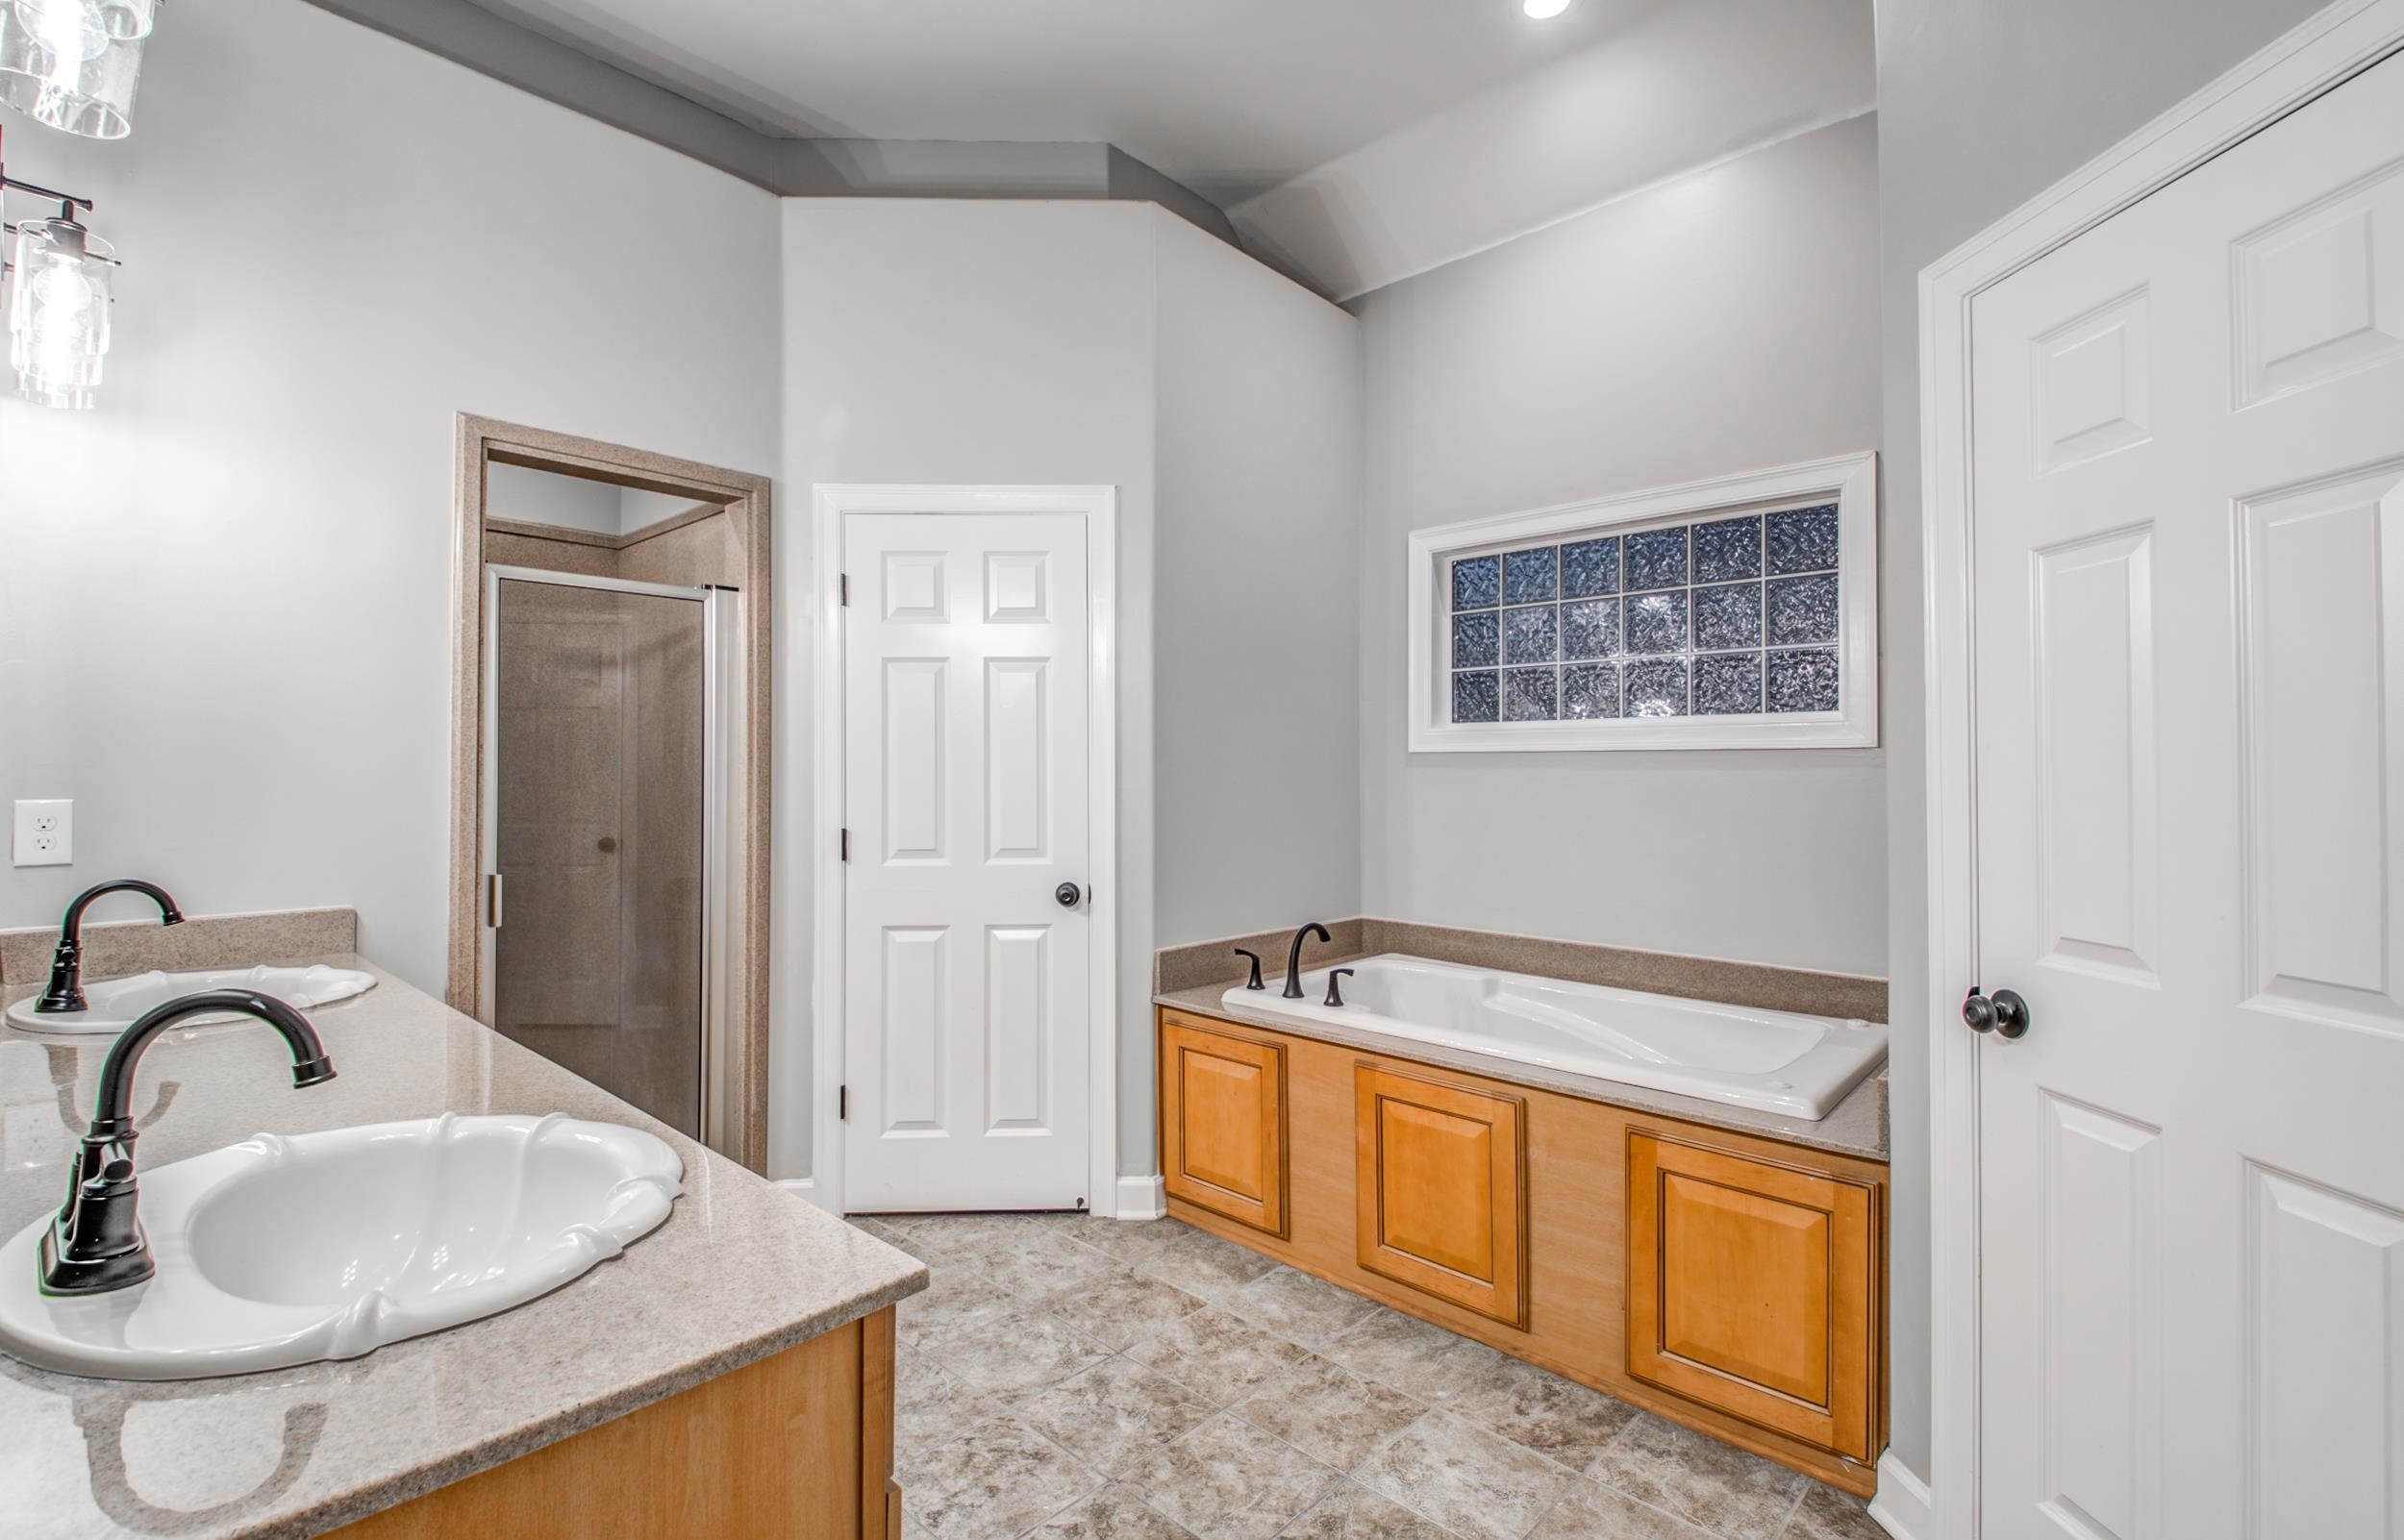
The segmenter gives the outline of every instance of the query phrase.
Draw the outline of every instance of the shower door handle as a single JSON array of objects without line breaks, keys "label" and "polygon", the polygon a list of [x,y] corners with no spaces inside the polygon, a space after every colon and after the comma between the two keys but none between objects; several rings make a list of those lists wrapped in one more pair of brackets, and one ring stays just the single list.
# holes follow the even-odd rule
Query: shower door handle
[{"label": "shower door handle", "polygon": [[488,929],[499,930],[503,923],[503,907],[504,880],[502,874],[495,872],[487,875],[487,924]]}]

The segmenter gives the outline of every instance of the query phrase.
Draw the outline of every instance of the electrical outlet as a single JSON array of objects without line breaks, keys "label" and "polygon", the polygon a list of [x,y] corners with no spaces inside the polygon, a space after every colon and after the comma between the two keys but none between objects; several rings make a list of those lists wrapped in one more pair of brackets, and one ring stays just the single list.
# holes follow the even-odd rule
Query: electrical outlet
[{"label": "electrical outlet", "polygon": [[17,800],[14,805],[13,863],[18,867],[72,864],[72,803],[71,799]]}]

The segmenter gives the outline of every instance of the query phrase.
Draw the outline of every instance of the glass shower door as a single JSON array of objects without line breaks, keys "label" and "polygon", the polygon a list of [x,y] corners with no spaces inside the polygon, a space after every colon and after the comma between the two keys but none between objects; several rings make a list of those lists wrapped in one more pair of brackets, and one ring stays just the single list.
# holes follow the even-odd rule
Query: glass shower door
[{"label": "glass shower door", "polygon": [[710,591],[495,569],[488,608],[487,870],[499,875],[489,937],[488,1000],[494,1029],[691,1136],[703,1137],[705,1072],[706,830],[709,731]]}]

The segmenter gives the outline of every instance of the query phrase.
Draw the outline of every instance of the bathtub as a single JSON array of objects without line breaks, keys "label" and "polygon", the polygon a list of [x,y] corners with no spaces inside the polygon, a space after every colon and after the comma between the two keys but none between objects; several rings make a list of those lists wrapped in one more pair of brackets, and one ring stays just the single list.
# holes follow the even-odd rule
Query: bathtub
[{"label": "bathtub", "polygon": [[1383,955],[1348,962],[1341,1007],[1324,1006],[1329,968],[1305,972],[1303,1000],[1281,998],[1282,980],[1256,993],[1239,984],[1222,996],[1226,1005],[1340,1026],[1407,1043],[1422,1043],[1805,1120],[1821,1120],[1885,1060],[1888,1030],[1879,1024],[1740,1006],[1450,964],[1400,955]]}]

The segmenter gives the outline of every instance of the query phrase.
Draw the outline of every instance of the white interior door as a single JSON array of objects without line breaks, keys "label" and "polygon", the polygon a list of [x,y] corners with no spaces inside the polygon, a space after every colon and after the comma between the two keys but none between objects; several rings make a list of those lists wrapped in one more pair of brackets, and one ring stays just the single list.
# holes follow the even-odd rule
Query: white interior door
[{"label": "white interior door", "polygon": [[855,513],[844,515],[846,809],[844,1203],[852,1212],[1079,1207],[1089,1200],[1089,677],[1085,519],[1068,513],[939,514]]},{"label": "white interior door", "polygon": [[2404,1534],[2404,62],[2390,62],[2349,83],[1979,296],[1972,331],[1979,983],[2016,990],[2032,1008],[2024,1038],[1986,1037],[1980,1050],[1981,1511],[1990,1540],[2395,1540]]}]

